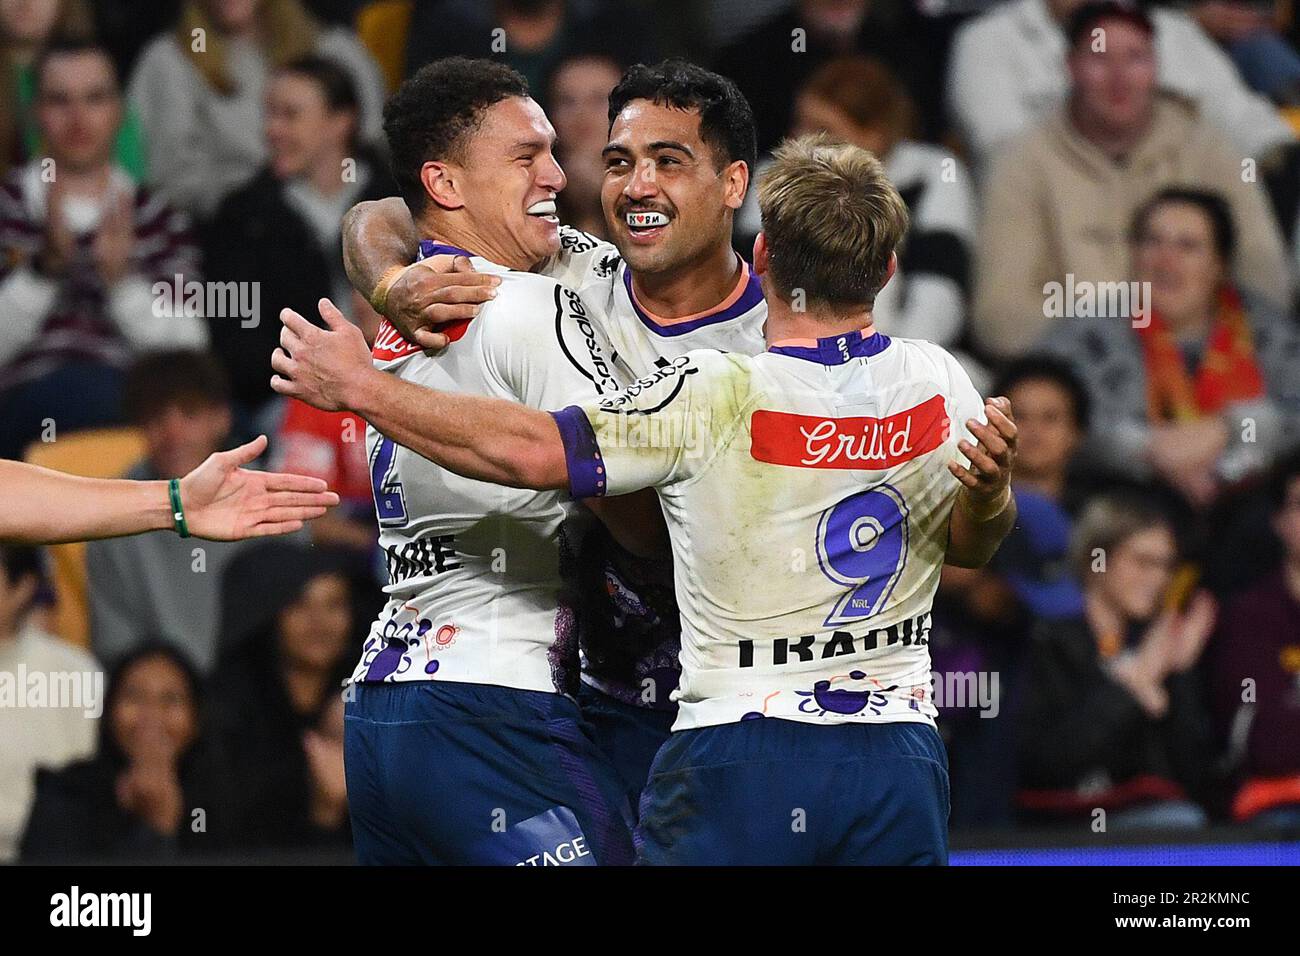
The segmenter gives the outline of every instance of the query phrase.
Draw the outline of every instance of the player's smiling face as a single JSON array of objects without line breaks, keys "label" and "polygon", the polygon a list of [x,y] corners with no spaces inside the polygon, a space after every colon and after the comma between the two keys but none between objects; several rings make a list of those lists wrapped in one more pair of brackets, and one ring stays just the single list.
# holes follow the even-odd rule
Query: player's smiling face
[{"label": "player's smiling face", "polygon": [[555,133],[543,110],[533,99],[511,96],[486,110],[479,128],[468,140],[463,164],[454,164],[455,195],[466,213],[466,235],[456,237],[470,245],[470,250],[515,269],[526,270],[559,250],[558,221],[554,199],[567,182],[553,151]]},{"label": "player's smiling face", "polygon": [[711,146],[701,139],[699,112],[663,106],[644,99],[631,101],[615,119],[610,131],[610,142],[604,149],[605,173],[602,188],[602,205],[610,236],[633,272],[654,273],[671,271],[730,242],[732,213],[743,201],[748,179],[743,163],[719,164]]}]

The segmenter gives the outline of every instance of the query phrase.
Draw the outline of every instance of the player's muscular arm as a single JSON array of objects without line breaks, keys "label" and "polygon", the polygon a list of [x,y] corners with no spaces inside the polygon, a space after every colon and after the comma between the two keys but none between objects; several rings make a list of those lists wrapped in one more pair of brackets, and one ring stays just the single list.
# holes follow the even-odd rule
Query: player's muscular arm
[{"label": "player's muscular arm", "polygon": [[369,299],[386,273],[393,269],[411,263],[420,238],[414,222],[403,200],[395,197],[359,203],[347,211],[342,224],[343,247],[345,268],[350,281],[361,294]]},{"label": "player's muscular arm", "polygon": [[[509,486],[536,489],[567,489],[570,484],[564,445],[554,418],[548,413],[508,400],[439,392],[375,370],[361,333],[327,300],[321,300],[320,312],[329,329],[320,329],[289,309],[282,310],[282,347],[272,356],[273,389],[325,410],[351,409],[389,439],[462,476]],[[593,498],[585,501],[623,547],[638,556],[657,557],[668,554],[667,529],[656,495],[648,491],[615,498]]]},{"label": "player's muscular arm", "polygon": [[986,565],[1015,524],[1017,509],[1010,483],[1016,453],[1017,433],[1008,398],[999,397],[986,400],[985,408],[987,426],[971,419],[966,425],[979,442],[976,446],[965,440],[959,442],[959,448],[970,461],[969,469],[954,461],[949,463],[949,470],[963,485],[951,514],[945,563],[966,568],[978,568]]},{"label": "player's muscular arm", "polygon": [[360,203],[347,212],[342,227],[345,268],[352,284],[406,339],[431,351],[442,350],[448,343],[447,337],[435,330],[440,324],[474,317],[482,303],[491,299],[500,278],[475,272],[465,257],[436,256],[424,262],[411,264],[421,236],[403,200],[392,198]]},{"label": "player's muscular arm", "polygon": [[374,368],[362,332],[348,321],[327,298],[318,305],[328,328],[322,330],[288,308],[282,311],[281,345],[272,356],[272,389],[327,411],[350,410],[360,415],[391,440],[464,477],[515,487],[542,489],[568,488],[569,482],[564,447],[556,423],[548,413],[508,400],[441,392],[402,380]]}]

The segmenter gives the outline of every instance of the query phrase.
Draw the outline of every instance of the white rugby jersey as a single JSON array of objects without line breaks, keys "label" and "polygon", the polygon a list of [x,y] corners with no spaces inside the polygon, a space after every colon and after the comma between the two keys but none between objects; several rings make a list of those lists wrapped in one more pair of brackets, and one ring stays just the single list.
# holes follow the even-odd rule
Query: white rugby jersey
[{"label": "white rugby jersey", "polygon": [[934,721],[928,642],[930,612],[946,550],[949,517],[960,483],[946,469],[969,418],[983,419],[983,402],[957,361],[930,342],[858,333],[779,344],[757,357],[708,351],[691,352],[606,400],[593,400],[557,412],[575,498],[656,487],[670,528],[682,628],[680,707],[674,730],[768,716],[816,723]]},{"label": "white rugby jersey", "polygon": [[632,289],[632,275],[615,246],[571,227],[561,226],[561,251],[541,267],[541,273],[578,292],[593,314],[599,317],[616,375],[627,385],[693,349],[714,349],[757,355],[766,349],[762,331],[768,314],[759,280],[740,256],[741,273],[736,285],[726,299],[713,308],[694,315],[670,319],[657,316],[640,306]]},{"label": "white rugby jersey", "polygon": [[[623,386],[652,373],[694,349],[704,348],[755,355],[766,350],[763,328],[768,313],[760,282],[740,257],[741,272],[731,293],[716,307],[694,315],[673,319],[653,315],[637,301],[632,285],[632,275],[615,246],[580,231],[561,226],[561,251],[540,270],[578,292],[593,314],[603,319],[602,329],[615,375]],[[676,622],[665,621],[651,607],[641,586],[631,581],[616,564],[607,560],[598,570],[611,604],[588,613],[582,623],[580,647],[581,681],[626,704],[671,709],[666,690],[677,687],[678,641]],[[592,580],[589,552],[579,557],[588,582]],[[594,646],[608,650],[618,644],[613,654],[592,651]]]},{"label": "white rugby jersey", "polygon": [[[451,680],[544,691],[560,690],[564,661],[575,653],[572,614],[560,601],[563,537],[560,528],[574,507],[565,492],[532,492],[466,479],[444,470],[368,428],[367,442],[380,534],[389,569],[388,600],[368,637],[353,681]],[[476,270],[503,276],[496,295],[475,318],[448,329],[453,344],[434,359],[406,341],[385,321],[372,349],[376,366],[403,379],[435,389],[512,399],[542,410],[612,394],[618,389],[584,306],[576,293],[545,277],[510,270],[460,249],[422,242],[422,256],[444,253],[468,255]]]}]

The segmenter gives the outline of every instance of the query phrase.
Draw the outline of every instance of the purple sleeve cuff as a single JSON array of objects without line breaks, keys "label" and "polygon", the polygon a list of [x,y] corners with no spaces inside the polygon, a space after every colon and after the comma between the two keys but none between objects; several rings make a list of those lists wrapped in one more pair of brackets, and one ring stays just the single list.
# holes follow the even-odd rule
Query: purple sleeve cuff
[{"label": "purple sleeve cuff", "polygon": [[570,406],[560,411],[550,413],[557,423],[564,447],[572,498],[579,499],[604,496],[606,492],[606,475],[604,463],[594,432],[584,411],[578,406]]}]

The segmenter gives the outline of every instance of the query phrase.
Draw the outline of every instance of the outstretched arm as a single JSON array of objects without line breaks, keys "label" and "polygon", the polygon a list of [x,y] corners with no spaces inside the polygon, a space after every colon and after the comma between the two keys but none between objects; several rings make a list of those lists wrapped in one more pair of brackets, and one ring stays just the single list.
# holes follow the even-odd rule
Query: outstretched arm
[{"label": "outstretched arm", "polygon": [[441,392],[402,380],[374,368],[362,334],[326,299],[320,301],[320,313],[329,328],[320,329],[290,309],[282,310],[282,346],[272,355],[272,389],[325,410],[350,410],[362,416],[382,434],[442,467],[466,477],[514,487],[541,489],[567,488],[569,484],[564,448],[557,424],[549,413],[508,400]]},{"label": "outstretched arm", "polygon": [[[0,461],[0,540],[31,544],[45,544],[114,537],[174,527],[167,481],[141,481],[83,478],[19,462]],[[256,459],[266,447],[265,435],[231,451],[215,453],[180,481],[181,504],[191,535],[212,540],[230,540],[294,532],[338,503],[338,497],[318,478],[250,471],[239,467]]]}]

